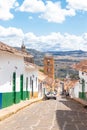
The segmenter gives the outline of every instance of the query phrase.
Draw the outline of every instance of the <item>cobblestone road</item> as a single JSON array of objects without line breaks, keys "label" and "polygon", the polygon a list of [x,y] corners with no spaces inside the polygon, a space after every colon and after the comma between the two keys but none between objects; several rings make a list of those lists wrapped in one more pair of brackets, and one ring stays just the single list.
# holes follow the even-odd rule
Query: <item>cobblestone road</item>
[{"label": "cobblestone road", "polygon": [[14,115],[1,122],[0,123],[0,130],[87,130],[87,109],[83,108],[84,107],[80,104],[72,100],[59,97],[58,98],[57,100],[48,100],[40,102],[33,104],[30,106],[20,111]]}]

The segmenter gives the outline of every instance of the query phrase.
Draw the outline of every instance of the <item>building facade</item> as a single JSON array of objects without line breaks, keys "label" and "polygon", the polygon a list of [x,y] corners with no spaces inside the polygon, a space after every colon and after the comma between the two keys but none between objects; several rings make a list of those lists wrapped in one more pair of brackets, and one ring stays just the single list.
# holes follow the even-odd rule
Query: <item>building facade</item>
[{"label": "building facade", "polygon": [[53,56],[47,55],[49,56],[45,56],[44,59],[44,73],[50,77],[50,78],[54,79],[54,60]]},{"label": "building facade", "polygon": [[87,100],[87,60],[84,60],[79,63],[74,65],[73,68],[74,68],[79,71],[79,98],[86,100]]},{"label": "building facade", "polygon": [[26,53],[30,56],[24,56],[24,61],[32,63],[34,63],[34,57],[28,53],[24,44],[23,42],[21,46],[21,51],[24,53]]},{"label": "building facade", "polygon": [[[36,65],[35,67],[35,65],[28,62],[25,62],[25,78],[26,88],[28,92],[29,90],[29,96],[30,98],[34,98],[38,97],[38,70]],[[29,84],[29,88],[28,86]],[[26,81],[27,81],[27,82],[26,83]]]},{"label": "building facade", "polygon": [[[24,53],[13,48],[1,42],[0,43],[0,109],[7,107],[20,102],[22,100],[30,99],[32,92],[32,96],[34,96],[36,92],[38,95],[38,89],[37,72],[38,72],[35,66],[34,67],[32,63],[32,65],[28,63],[28,66],[24,61],[24,57],[31,57],[28,54]],[[30,81],[31,78],[31,83]],[[32,83],[32,87],[31,85]]]}]

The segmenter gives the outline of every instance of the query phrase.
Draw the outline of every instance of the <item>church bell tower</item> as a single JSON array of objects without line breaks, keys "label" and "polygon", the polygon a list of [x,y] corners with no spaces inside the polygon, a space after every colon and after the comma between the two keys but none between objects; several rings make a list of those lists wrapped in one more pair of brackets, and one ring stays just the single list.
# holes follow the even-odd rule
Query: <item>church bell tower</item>
[{"label": "church bell tower", "polygon": [[44,58],[44,73],[50,77],[50,78],[54,79],[54,60],[53,56],[49,55],[46,55]]}]

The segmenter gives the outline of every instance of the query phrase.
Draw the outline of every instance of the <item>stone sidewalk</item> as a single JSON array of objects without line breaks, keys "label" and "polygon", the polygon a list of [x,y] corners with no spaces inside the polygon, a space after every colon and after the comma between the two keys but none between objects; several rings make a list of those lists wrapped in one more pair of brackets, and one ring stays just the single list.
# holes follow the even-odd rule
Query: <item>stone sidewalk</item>
[{"label": "stone sidewalk", "polygon": [[85,107],[87,107],[87,101],[79,98],[71,98],[74,100],[80,103]]},{"label": "stone sidewalk", "polygon": [[80,98],[78,98],[72,97],[72,98],[69,96],[66,97],[64,94],[64,97],[69,98],[76,101],[77,102],[78,102],[84,106],[85,107],[87,107],[87,101]]},{"label": "stone sidewalk", "polygon": [[5,120],[3,119],[7,118],[12,115],[16,113],[26,107],[36,102],[42,101],[42,98],[34,98],[36,99],[32,99],[19,102],[21,103],[15,104],[6,108],[0,109],[0,121]]}]

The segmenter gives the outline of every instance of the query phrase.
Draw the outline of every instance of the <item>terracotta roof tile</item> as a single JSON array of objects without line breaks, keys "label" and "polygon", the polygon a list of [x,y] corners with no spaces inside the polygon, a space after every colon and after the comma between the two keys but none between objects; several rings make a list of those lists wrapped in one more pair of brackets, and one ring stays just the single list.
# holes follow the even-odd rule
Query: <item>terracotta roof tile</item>
[{"label": "terracotta roof tile", "polygon": [[70,81],[65,81],[64,84],[64,89],[67,90],[75,86],[75,84],[79,81],[77,80],[68,80]]},{"label": "terracotta roof tile", "polygon": [[73,65],[73,68],[79,71],[87,72],[87,60],[84,60],[79,63]]},{"label": "terracotta roof tile", "polygon": [[33,56],[28,54],[28,53],[20,51],[2,42],[0,42],[0,50],[3,51],[11,53],[15,55],[18,55],[28,57],[33,57]]},{"label": "terracotta roof tile", "polygon": [[37,66],[35,64],[28,62],[23,62],[25,63],[25,67],[29,69],[37,69],[38,70]]}]

